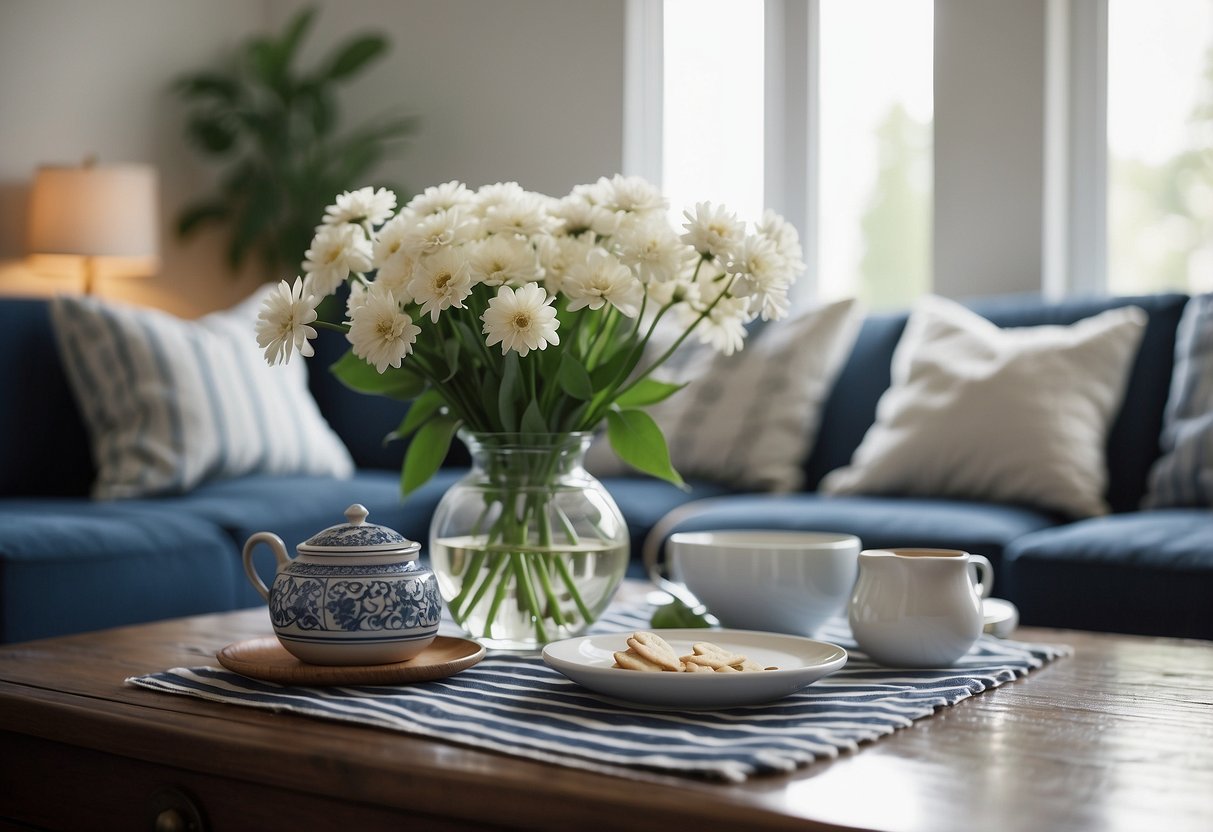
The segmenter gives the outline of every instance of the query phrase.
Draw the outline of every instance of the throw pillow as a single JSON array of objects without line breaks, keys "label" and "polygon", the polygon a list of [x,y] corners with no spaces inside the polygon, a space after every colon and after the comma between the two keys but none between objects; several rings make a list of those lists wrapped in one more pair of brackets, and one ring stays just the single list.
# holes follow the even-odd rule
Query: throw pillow
[{"label": "throw pillow", "polygon": [[[851,299],[813,309],[787,319],[767,323],[749,337],[745,348],[727,357],[699,344],[682,348],[657,373],[670,381],[689,382],[685,388],[647,410],[663,431],[670,448],[672,463],[683,476],[726,482],[740,488],[783,492],[799,489],[803,479],[802,462],[815,441],[821,407],[854,342],[861,320],[858,307]],[[605,436],[597,439],[587,458],[587,468],[598,476],[625,474],[629,469],[611,452]]]},{"label": "throw pillow", "polygon": [[1149,508],[1196,506],[1213,506],[1213,293],[1191,298],[1186,305],[1177,330],[1174,371],[1164,414],[1164,424],[1161,436],[1162,455],[1151,469],[1145,506]]},{"label": "throw pillow", "polygon": [[52,304],[52,318],[68,378],[87,426],[98,472],[92,493],[96,499],[130,498],[186,492],[202,482],[256,473],[349,476],[354,468],[348,451],[325,422],[309,392],[303,360],[270,368],[256,342],[254,325],[264,294],[264,289],[232,309],[188,322],[158,310],[116,305],[85,297],[57,297]]},{"label": "throw pillow", "polygon": [[1108,430],[1122,400],[1127,378],[1146,323],[1146,313],[1135,307],[1113,309],[1067,326],[1054,325],[1003,329],[954,302],[930,295],[914,306],[893,357],[891,385],[878,402],[876,417],[849,464],[826,475],[820,489],[827,494],[889,494],[959,498],[1031,505],[1079,518],[1107,513],[1105,447]]}]

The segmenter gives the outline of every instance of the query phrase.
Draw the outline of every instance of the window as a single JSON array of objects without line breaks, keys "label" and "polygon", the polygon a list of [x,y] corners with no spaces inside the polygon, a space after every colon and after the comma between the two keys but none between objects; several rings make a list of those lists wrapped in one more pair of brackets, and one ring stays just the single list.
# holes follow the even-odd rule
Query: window
[{"label": "window", "polygon": [[1213,0],[1108,0],[1107,99],[1108,185],[1107,190],[1108,290],[1116,295],[1171,289],[1193,292],[1213,292]]},{"label": "window", "polygon": [[[765,207],[779,208],[777,195],[764,193],[764,181],[817,164],[788,189],[815,207],[805,213],[821,218],[816,228],[800,228],[810,272],[805,281],[822,299],[856,295],[872,308],[900,307],[930,288],[933,0],[816,0],[773,0],[786,14],[765,15],[773,6],[751,0],[664,0],[662,15],[661,185],[679,222],[682,208],[702,199],[725,204],[745,220],[757,219]],[[815,114],[796,146],[780,150],[810,161],[808,166],[763,156],[773,131],[808,113]],[[806,76],[821,81],[801,93],[797,81],[763,69],[772,65],[764,47],[776,41],[784,52],[776,66],[811,67]]]}]

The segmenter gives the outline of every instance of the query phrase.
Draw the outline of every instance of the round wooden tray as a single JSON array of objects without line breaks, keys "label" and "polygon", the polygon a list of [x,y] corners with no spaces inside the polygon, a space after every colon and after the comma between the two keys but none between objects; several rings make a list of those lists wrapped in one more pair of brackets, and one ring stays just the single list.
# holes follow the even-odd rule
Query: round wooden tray
[{"label": "round wooden tray", "polygon": [[304,663],[287,651],[275,637],[264,637],[229,644],[217,653],[218,661],[227,669],[250,678],[290,685],[323,686],[348,685],[392,685],[441,679],[455,674],[478,663],[485,655],[485,648],[476,642],[456,637],[438,636],[419,655],[407,661],[381,665],[351,666],[324,666]]}]

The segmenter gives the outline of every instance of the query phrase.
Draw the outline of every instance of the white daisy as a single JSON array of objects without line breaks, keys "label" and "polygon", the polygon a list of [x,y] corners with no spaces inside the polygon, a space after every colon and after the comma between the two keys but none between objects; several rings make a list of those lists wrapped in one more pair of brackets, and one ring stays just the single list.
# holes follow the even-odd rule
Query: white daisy
[{"label": "white daisy", "polygon": [[475,200],[475,194],[461,182],[453,180],[443,184],[426,188],[424,192],[416,196],[407,204],[407,208],[419,216],[446,211],[456,208],[470,209]]},{"label": "white daisy", "polygon": [[[748,300],[743,298],[726,297],[719,300],[704,319],[698,325],[695,331],[700,342],[709,345],[726,357],[743,348],[746,331]],[[705,306],[697,309],[694,304],[680,307],[680,316],[687,327],[701,315]]]},{"label": "white daisy", "polygon": [[691,252],[664,220],[655,217],[644,221],[624,224],[615,240],[621,263],[633,269],[642,283],[663,282],[677,278],[683,271]]},{"label": "white daisy", "polygon": [[350,320],[353,315],[353,311],[365,302],[367,295],[367,284],[360,281],[351,281],[350,290],[346,304],[346,321]]},{"label": "white daisy", "polygon": [[538,242],[538,253],[543,275],[543,281],[548,293],[554,295],[560,292],[568,271],[573,265],[584,261],[597,246],[593,243],[591,233],[576,237],[559,236],[555,237],[541,237]]},{"label": "white daisy", "polygon": [[483,217],[487,215],[487,210],[504,202],[515,199],[527,193],[517,182],[503,182],[499,182],[494,184],[482,186],[475,194],[474,211],[478,216]]},{"label": "white daisy", "polygon": [[740,242],[744,235],[744,224],[722,206],[714,206],[710,201],[695,204],[694,212],[687,210],[683,214],[687,221],[684,226],[686,230],[681,239],[696,250],[702,256],[721,257]]},{"label": "white daisy", "polygon": [[367,290],[363,302],[351,311],[350,320],[351,325],[346,337],[352,346],[354,354],[374,366],[379,373],[384,373],[388,366],[399,368],[403,358],[410,354],[420,330],[408,314],[402,311],[392,291],[379,288],[373,284]]},{"label": "white daisy", "polygon": [[644,294],[643,286],[626,266],[613,255],[603,249],[595,248],[588,255],[585,260],[570,267],[562,284],[562,291],[569,299],[568,308],[571,312],[586,307],[596,310],[609,303],[628,317],[637,317]]},{"label": "white daisy", "polygon": [[412,278],[416,260],[408,243],[409,226],[413,221],[409,216],[398,215],[386,223],[376,234],[373,245],[373,264],[376,271],[376,282],[392,290],[401,303],[407,303],[411,301],[405,290],[408,283]]},{"label": "white daisy", "polygon": [[572,236],[577,236],[587,231],[592,231],[602,236],[611,236],[617,231],[619,220],[615,213],[593,202],[584,196],[574,193],[554,203],[549,211],[558,222],[554,231]]},{"label": "white daisy", "polygon": [[509,350],[516,350],[522,358],[530,351],[560,344],[557,332],[560,323],[545,291],[535,283],[529,283],[516,290],[508,286],[499,287],[497,296],[489,300],[489,307],[481,317],[487,347],[501,343],[503,356]]},{"label": "white daisy", "polygon": [[408,225],[403,238],[403,245],[413,257],[433,253],[472,238],[475,228],[471,218],[459,208],[418,217]]},{"label": "white daisy", "polygon": [[660,190],[643,178],[636,176],[625,176],[617,174],[610,180],[599,180],[603,184],[603,206],[614,212],[643,215],[664,213],[667,207],[667,201]]},{"label": "white daisy", "polygon": [[547,199],[537,194],[524,192],[494,203],[484,208],[484,230],[489,234],[532,236],[548,233],[553,223],[547,212]]},{"label": "white daisy", "polygon": [[470,244],[469,265],[473,281],[491,286],[518,285],[539,280],[541,271],[534,251],[526,241],[512,237],[493,236],[483,241]]},{"label": "white daisy", "polygon": [[412,279],[406,288],[413,301],[421,304],[421,315],[429,314],[432,321],[436,322],[441,311],[448,308],[463,308],[463,301],[470,293],[473,286],[468,261],[462,250],[443,248],[435,254],[423,257],[419,260]]},{"label": "white daisy", "polygon": [[361,226],[354,224],[320,225],[301,266],[309,278],[311,290],[322,298],[331,294],[353,273],[364,273],[371,269],[373,262],[371,245]]},{"label": "white daisy", "polygon": [[306,358],[314,355],[314,350],[308,340],[317,337],[317,331],[308,324],[316,320],[316,298],[305,290],[304,280],[297,276],[293,285],[283,280],[265,297],[255,326],[258,345],[265,350],[265,357],[268,364],[288,363],[294,349]]},{"label": "white daisy", "polygon": [[387,189],[381,188],[377,190],[372,187],[365,187],[355,191],[343,193],[336,198],[336,203],[326,208],[323,223],[330,225],[352,222],[357,223],[366,221],[373,227],[381,224],[389,218],[396,206],[397,198],[395,193]]},{"label": "white daisy", "polygon": [[751,315],[761,314],[764,320],[775,320],[785,317],[789,308],[788,288],[792,277],[785,260],[779,253],[774,242],[765,236],[750,235],[729,255],[725,271],[738,276],[733,285],[733,292],[736,296],[749,298],[749,311]]},{"label": "white daisy", "polygon": [[762,219],[756,226],[757,233],[771,240],[775,245],[778,252],[785,260],[794,275],[804,271],[806,267],[803,261],[803,252],[796,229],[782,217],[773,211],[768,209],[764,213]]}]

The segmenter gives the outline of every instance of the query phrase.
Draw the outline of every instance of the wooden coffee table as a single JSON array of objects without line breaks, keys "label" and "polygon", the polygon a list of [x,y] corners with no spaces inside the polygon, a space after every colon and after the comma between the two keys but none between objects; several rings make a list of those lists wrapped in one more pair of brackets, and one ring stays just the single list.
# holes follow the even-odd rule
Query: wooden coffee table
[{"label": "wooden coffee table", "polygon": [[0,819],[54,829],[187,829],[192,820],[198,829],[462,829],[466,828],[684,830],[726,829],[1053,830],[1213,830],[1213,643],[1030,629],[1015,634],[1022,640],[1068,643],[1076,652],[1021,680],[968,699],[887,738],[789,775],[762,777],[736,786],[639,772],[620,777],[591,773],[380,730],[225,705],[126,686],[124,678],[178,666],[214,664],[214,652],[232,641],[270,633],[264,608],[0,647]]}]

